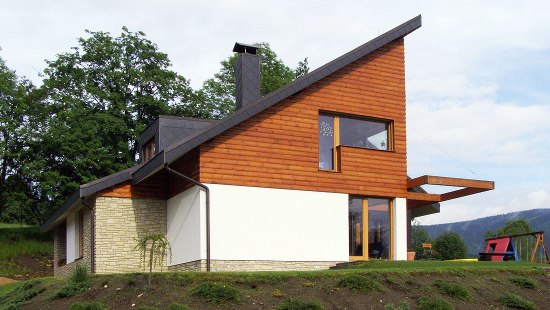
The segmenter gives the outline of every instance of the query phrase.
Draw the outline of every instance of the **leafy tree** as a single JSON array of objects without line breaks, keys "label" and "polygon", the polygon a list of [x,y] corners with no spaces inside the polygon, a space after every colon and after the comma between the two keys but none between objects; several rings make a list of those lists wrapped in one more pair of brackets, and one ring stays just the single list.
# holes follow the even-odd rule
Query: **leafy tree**
[{"label": "leafy tree", "polygon": [[467,247],[460,235],[455,232],[446,232],[437,237],[434,241],[433,249],[443,260],[447,260],[465,258],[467,255]]},{"label": "leafy tree", "polygon": [[418,254],[419,255],[423,254],[423,249],[422,244],[425,243],[430,243],[430,239],[429,235],[424,227],[421,226],[418,221],[414,220],[411,226],[411,242],[412,250]]},{"label": "leafy tree", "polygon": [[521,219],[507,221],[505,225],[502,227],[498,229],[497,236],[502,236],[506,235],[519,234],[524,233],[531,232],[531,228],[530,224],[528,220],[524,218],[519,218]]},{"label": "leafy tree", "polygon": [[28,180],[23,173],[23,164],[25,159],[26,145],[33,133],[33,125],[29,120],[28,114],[31,112],[33,105],[31,93],[34,87],[28,80],[18,77],[14,71],[8,68],[4,60],[0,57],[0,222],[11,222],[21,218],[22,214],[27,212],[32,204],[32,193],[28,185]]},{"label": "leafy tree", "polygon": [[208,117],[209,113],[204,106],[196,103],[193,92],[185,78],[170,69],[171,63],[166,54],[159,51],[157,46],[145,37],[144,32],[131,32],[124,26],[120,35],[116,38],[105,32],[86,31],[89,37],[78,39],[78,46],[66,53],[58,54],[55,60],[47,61],[41,93],[45,97],[43,109],[48,116],[42,125],[40,138],[30,146],[37,155],[30,165],[42,205],[50,212],[79,185],[124,169],[134,164],[138,153],[138,136],[160,114],[176,114],[192,117]]},{"label": "leafy tree", "polygon": [[[205,102],[209,110],[213,112],[213,116],[219,118],[225,116],[233,111],[235,106],[235,66],[238,55],[235,53],[221,62],[221,69],[214,77],[205,81],[202,88],[197,95],[201,102]],[[267,42],[253,44],[259,46],[258,53],[260,57],[261,90],[261,94],[265,95],[289,83],[298,77],[307,74],[309,70],[307,58],[299,62],[298,67],[293,70],[287,66],[278,58],[277,54],[273,51]]]}]

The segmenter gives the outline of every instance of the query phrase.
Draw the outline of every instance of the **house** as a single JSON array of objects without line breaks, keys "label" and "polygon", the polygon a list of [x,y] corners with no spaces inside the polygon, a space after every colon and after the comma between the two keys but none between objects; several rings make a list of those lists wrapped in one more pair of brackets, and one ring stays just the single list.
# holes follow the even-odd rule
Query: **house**
[{"label": "house", "polygon": [[[373,258],[405,260],[411,218],[439,212],[439,202],[493,189],[494,182],[430,176],[407,177],[407,153],[404,44],[404,37],[422,25],[419,15],[287,85],[263,97],[259,90],[259,59],[256,47],[236,42],[234,50],[239,56],[237,63],[237,111],[221,120],[209,120],[161,116],[141,134],[141,162],[136,166],[80,186],[47,221],[42,228],[55,233],[54,262],[56,275],[66,274],[79,262],[97,273],[130,272],[141,270],[139,253],[133,250],[137,238],[149,233],[166,233],[172,247],[172,258],[166,260],[164,270],[224,271],[231,270],[301,270],[324,269],[341,262]],[[425,184],[462,187],[443,194],[429,194],[420,187]]]}]

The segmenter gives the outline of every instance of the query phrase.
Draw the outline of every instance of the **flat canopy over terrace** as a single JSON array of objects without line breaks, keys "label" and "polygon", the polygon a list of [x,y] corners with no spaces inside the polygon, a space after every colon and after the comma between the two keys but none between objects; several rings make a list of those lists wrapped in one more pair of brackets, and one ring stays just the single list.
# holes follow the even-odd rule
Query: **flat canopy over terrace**
[{"label": "flat canopy over terrace", "polygon": [[437,203],[470,195],[494,189],[494,182],[492,181],[479,180],[456,178],[424,175],[424,176],[419,177],[407,180],[407,188],[410,189],[424,185],[436,185],[458,187],[463,187],[460,189],[441,194],[434,194],[418,192],[408,192],[407,199],[407,208],[410,209],[425,206],[433,203]]}]

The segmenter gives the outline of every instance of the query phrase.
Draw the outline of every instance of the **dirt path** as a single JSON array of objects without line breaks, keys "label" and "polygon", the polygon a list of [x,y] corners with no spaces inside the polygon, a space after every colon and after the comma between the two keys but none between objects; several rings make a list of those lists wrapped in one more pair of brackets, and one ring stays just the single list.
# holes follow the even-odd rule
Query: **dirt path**
[{"label": "dirt path", "polygon": [[3,285],[17,282],[19,281],[3,277],[0,277],[0,285]]}]

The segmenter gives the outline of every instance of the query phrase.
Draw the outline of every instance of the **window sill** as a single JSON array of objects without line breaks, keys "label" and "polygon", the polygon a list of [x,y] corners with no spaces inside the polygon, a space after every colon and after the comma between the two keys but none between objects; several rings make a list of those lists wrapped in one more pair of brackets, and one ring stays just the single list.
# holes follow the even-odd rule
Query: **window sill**
[{"label": "window sill", "polygon": [[341,173],[341,171],[335,170],[334,170],[319,169],[317,170],[321,172],[336,173]]}]

